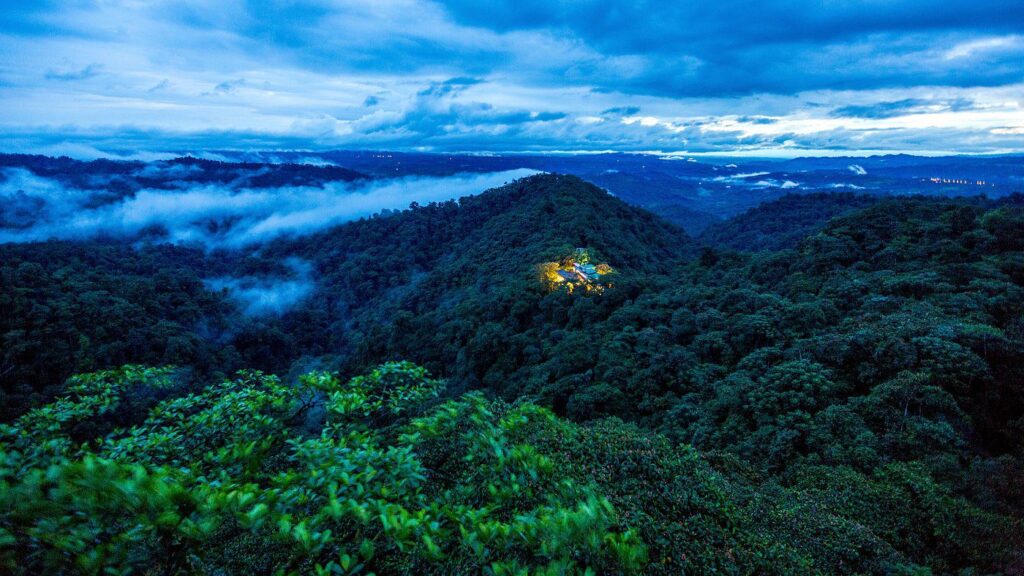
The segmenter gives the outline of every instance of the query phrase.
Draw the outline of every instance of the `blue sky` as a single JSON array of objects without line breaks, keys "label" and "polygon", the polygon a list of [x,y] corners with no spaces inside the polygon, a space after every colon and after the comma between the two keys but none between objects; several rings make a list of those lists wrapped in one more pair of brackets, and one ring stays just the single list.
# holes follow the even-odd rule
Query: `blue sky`
[{"label": "blue sky", "polygon": [[67,154],[80,157],[215,149],[305,149],[354,148],[448,151],[655,151],[716,154],[793,155],[905,151],[921,153],[1024,153],[1024,9],[1019,0],[887,0],[637,1],[397,1],[75,0],[43,3],[29,0],[0,4],[0,150]]}]

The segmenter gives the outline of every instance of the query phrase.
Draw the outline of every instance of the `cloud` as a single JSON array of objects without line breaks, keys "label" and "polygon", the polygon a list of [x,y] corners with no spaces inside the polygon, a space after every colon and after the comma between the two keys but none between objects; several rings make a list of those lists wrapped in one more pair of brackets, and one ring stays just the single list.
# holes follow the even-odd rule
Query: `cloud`
[{"label": "cloud", "polygon": [[168,89],[171,85],[169,80],[165,79],[154,85],[147,90],[148,93],[153,93]]},{"label": "cloud", "polygon": [[878,102],[866,105],[854,105],[844,106],[833,110],[832,116],[841,118],[848,117],[881,119],[914,114],[922,114],[966,111],[976,109],[973,101],[967,98],[959,98],[952,100],[932,100],[917,98],[908,98],[903,100]]},{"label": "cloud", "polygon": [[52,80],[64,82],[83,80],[94,77],[99,74],[101,66],[97,64],[91,64],[83,68],[76,70],[63,71],[49,70],[45,73],[44,77],[48,80]]},{"label": "cloud", "polygon": [[479,78],[461,77],[451,78],[442,82],[435,82],[423,89],[418,94],[419,96],[432,97],[437,98],[456,94],[471,86],[477,85],[485,82]]},{"label": "cloud", "polygon": [[767,182],[763,180],[759,181],[752,181],[751,178],[757,178],[770,174],[770,173],[762,170],[757,172],[739,173],[728,175],[714,177],[710,181],[724,183],[739,186],[758,186],[763,187],[768,186]]},{"label": "cloud", "polygon": [[737,118],[738,122],[754,124],[758,124],[765,125],[774,124],[778,122],[778,118],[776,118],[765,116],[753,115],[755,116],[744,116]]},{"label": "cloud", "polygon": [[41,215],[46,208],[46,202],[40,196],[59,194],[61,190],[60,186],[53,182],[36,178],[28,170],[18,169],[7,169],[0,173],[0,228],[16,230],[22,230],[30,228],[39,220]]},{"label": "cloud", "polygon": [[[949,0],[940,12],[928,1],[822,3],[811,0],[769,0],[754,4],[741,0],[728,0],[710,5],[697,2],[654,3],[601,1],[564,3],[505,1],[480,3],[465,1],[444,3],[457,22],[503,33],[557,31],[595,50],[605,61],[626,56],[639,57],[647,66],[628,78],[609,79],[599,87],[618,91],[686,95],[735,94],[757,92],[789,93],[826,88],[849,87],[873,88],[935,84],[974,85],[1016,81],[1007,74],[1008,66],[1019,74],[1022,65],[1009,63],[1021,55],[1016,35],[1019,31],[1019,4],[1009,0]],[[944,57],[950,44],[953,52],[987,60],[988,66],[970,67]]]},{"label": "cloud", "polygon": [[309,263],[296,258],[289,258],[285,262],[293,274],[292,278],[243,277],[217,277],[206,279],[205,284],[213,291],[226,291],[231,298],[240,304],[244,313],[251,316],[281,315],[311,294],[316,286],[312,278],[312,267]]},{"label": "cloud", "polygon": [[791,189],[799,187],[801,183],[789,180],[785,180],[781,182],[771,179],[757,181],[754,185],[756,188],[772,188]]},{"label": "cloud", "polygon": [[211,91],[204,93],[204,95],[221,95],[234,93],[240,88],[246,86],[246,80],[243,78],[239,78],[234,80],[224,81],[217,84]]},{"label": "cloud", "polygon": [[640,109],[638,106],[620,106],[606,109],[601,112],[602,115],[621,116],[634,116],[640,113]]},{"label": "cloud", "polygon": [[[1024,149],[1020,136],[1006,131],[1024,123],[1019,103],[1024,83],[1024,51],[1019,0],[947,0],[939,11],[927,0],[828,2],[809,0],[724,1],[715,3],[590,0],[585,2],[396,0],[388,2],[235,0],[215,3],[113,0],[64,4],[26,2],[0,7],[0,102],[0,145],[6,151],[40,151],[76,147],[123,155],[139,151],[282,148],[391,148],[448,151],[557,150],[774,151],[821,149],[883,149],[895,140],[921,151],[953,148],[974,153]],[[924,120],[931,121],[932,137],[921,139]],[[970,136],[963,143],[943,140],[953,134]],[[622,123],[642,115],[653,122]]]},{"label": "cloud", "polygon": [[238,248],[266,242],[282,236],[305,235],[351,220],[372,215],[387,209],[405,209],[413,202],[423,203],[461,198],[534,173],[531,169],[436,178],[408,178],[357,183],[329,182],[322,187],[244,188],[245,177],[241,173],[234,186],[197,186],[178,189],[146,189],[119,198],[87,190],[65,188],[53,181],[19,169],[5,171],[5,180],[0,183],[0,198],[13,201],[0,217],[11,224],[0,228],[0,242],[21,242],[53,239],[71,239],[149,235],[179,243],[200,244],[210,248]]},{"label": "cloud", "polygon": [[133,175],[140,178],[170,180],[176,180],[183,179],[202,172],[202,168],[198,164],[178,163],[148,162],[141,168],[135,171]]},{"label": "cloud", "polygon": [[1017,35],[987,38],[963,42],[956,45],[944,54],[945,60],[953,60],[971,58],[981,54],[992,52],[1010,51],[1019,50],[1024,44],[1024,37]]}]

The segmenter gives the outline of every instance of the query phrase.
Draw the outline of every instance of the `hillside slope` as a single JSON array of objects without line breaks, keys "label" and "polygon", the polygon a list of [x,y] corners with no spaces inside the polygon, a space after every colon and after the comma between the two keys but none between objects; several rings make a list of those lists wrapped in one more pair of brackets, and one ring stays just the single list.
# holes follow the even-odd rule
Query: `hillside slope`
[{"label": "hillside slope", "polygon": [[709,226],[699,235],[699,242],[719,248],[750,251],[767,250],[777,250],[796,247],[803,239],[821,230],[831,218],[873,205],[883,198],[878,196],[859,195],[850,193],[817,193],[813,194],[789,194],[771,202],[766,202],[741,214]]},{"label": "hillside slope", "polygon": [[[361,370],[388,358],[409,358],[470,387],[486,381],[483,364],[519,364],[519,347],[491,347],[493,358],[478,358],[474,351],[491,332],[531,340],[561,322],[558,318],[537,316],[545,305],[566,295],[551,295],[538,277],[537,265],[570,256],[577,247],[588,247],[597,258],[614,266],[621,289],[602,302],[612,307],[631,291],[630,285],[652,282],[695,254],[694,244],[684,232],[645,211],[631,207],[602,190],[575,177],[542,174],[454,202],[418,207],[400,214],[353,223],[314,237],[267,248],[266,258],[299,257],[313,263],[318,275],[318,292],[314,299],[285,319],[287,333],[298,334],[300,325],[323,325],[329,327],[299,347],[344,356],[341,362],[352,370]],[[555,307],[571,306],[574,299],[568,298]]]},{"label": "hillside slope", "polygon": [[87,161],[64,157],[18,154],[0,154],[0,169],[25,169],[38,176],[54,180],[70,187],[86,190],[101,190],[114,195],[122,195],[145,189],[164,189],[184,186],[223,185],[244,186],[254,188],[270,188],[286,186],[320,186],[328,182],[342,181],[347,182],[369,178],[366,174],[333,165],[315,165],[296,163],[271,163],[231,162],[201,159],[188,156],[151,162],[100,159]]},{"label": "hillside slope", "polygon": [[[299,358],[329,356],[331,365],[354,362],[349,356],[358,346],[368,346],[369,333],[393,325],[396,312],[428,309],[451,310],[451,303],[505,292],[511,283],[530,298],[540,295],[535,266],[587,246],[626,275],[661,272],[693,253],[693,242],[680,230],[574,177],[541,175],[456,201],[414,206],[408,210],[347,223],[309,237],[277,241],[251,253],[155,244],[130,245],[128,240],[0,244],[0,334],[7,343],[0,357],[0,390],[4,395],[5,418],[54,396],[69,374],[128,363],[187,365],[210,377],[245,366],[285,373]],[[238,296],[243,286],[255,286],[256,296],[281,312],[252,316]],[[280,285],[300,286],[310,295],[296,305],[274,306]],[[448,370],[434,364],[433,369],[446,374]],[[64,165],[54,159],[54,170]]]}]

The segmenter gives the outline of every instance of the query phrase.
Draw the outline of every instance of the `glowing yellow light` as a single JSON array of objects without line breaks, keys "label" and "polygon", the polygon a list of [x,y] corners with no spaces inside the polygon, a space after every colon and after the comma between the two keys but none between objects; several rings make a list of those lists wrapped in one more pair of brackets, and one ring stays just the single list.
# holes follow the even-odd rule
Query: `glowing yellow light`
[{"label": "glowing yellow light", "polygon": [[[615,272],[607,263],[593,264],[588,264],[590,254],[581,249],[576,252],[574,257],[566,257],[557,262],[548,262],[537,265],[538,280],[552,291],[563,288],[570,294],[575,292],[577,288],[588,294],[601,294],[609,285],[600,284],[597,277]],[[589,266],[589,271],[585,266]]]}]

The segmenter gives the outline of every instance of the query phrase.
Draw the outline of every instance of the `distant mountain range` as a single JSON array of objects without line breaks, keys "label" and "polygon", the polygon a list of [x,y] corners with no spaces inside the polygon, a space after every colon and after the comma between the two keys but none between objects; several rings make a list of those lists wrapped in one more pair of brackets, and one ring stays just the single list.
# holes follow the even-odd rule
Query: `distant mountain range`
[{"label": "distant mountain range", "polygon": [[862,157],[806,158],[781,161],[694,158],[633,154],[539,155],[474,155],[380,152],[207,152],[202,159],[186,157],[154,162],[99,160],[84,162],[71,159],[21,155],[0,155],[0,170],[22,168],[65,185],[119,196],[140,190],[209,185],[256,189],[290,186],[321,186],[330,182],[362,182],[414,177],[443,177],[471,173],[479,174],[524,169],[576,175],[604,188],[630,204],[650,209],[695,235],[716,222],[785,195],[824,192],[853,192],[872,195],[985,196],[994,198],[1024,191],[1024,156],[987,156],[922,157],[905,155]]}]

